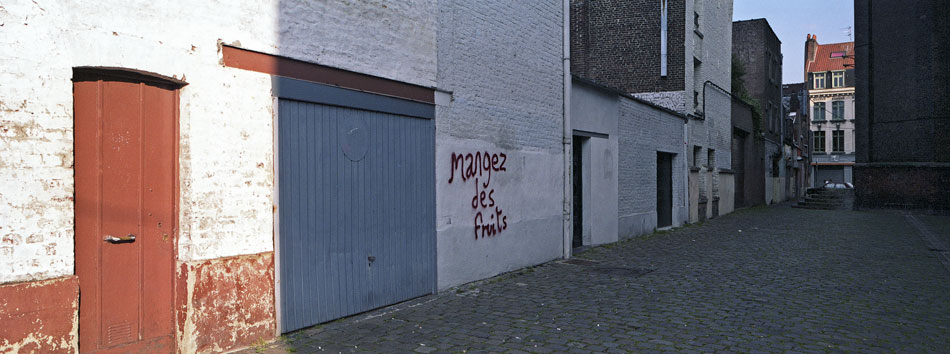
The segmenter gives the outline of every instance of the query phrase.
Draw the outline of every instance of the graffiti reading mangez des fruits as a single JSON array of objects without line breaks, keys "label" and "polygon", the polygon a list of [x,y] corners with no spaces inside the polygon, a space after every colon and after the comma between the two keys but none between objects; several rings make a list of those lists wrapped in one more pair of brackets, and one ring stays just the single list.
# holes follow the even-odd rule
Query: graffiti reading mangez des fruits
[{"label": "graffiti reading mangez des fruits", "polygon": [[474,216],[474,231],[476,239],[495,236],[507,229],[507,217],[495,200],[495,190],[491,185],[493,173],[505,172],[507,157],[506,153],[492,153],[486,152],[466,153],[451,153],[451,171],[448,183],[452,184],[457,174],[463,184],[470,180],[474,181],[474,194],[470,205],[476,212]]}]

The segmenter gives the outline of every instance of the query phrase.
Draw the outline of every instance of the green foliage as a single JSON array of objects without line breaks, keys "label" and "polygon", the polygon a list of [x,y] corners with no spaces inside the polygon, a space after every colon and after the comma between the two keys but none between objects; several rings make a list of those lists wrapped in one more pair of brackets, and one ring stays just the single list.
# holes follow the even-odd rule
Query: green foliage
[{"label": "green foliage", "polygon": [[257,342],[253,346],[255,353],[263,353],[267,348],[267,343],[263,338],[259,338]]},{"label": "green foliage", "polygon": [[733,96],[752,107],[752,116],[754,128],[754,135],[757,139],[761,139],[761,124],[764,114],[760,103],[751,96],[746,86],[744,77],[747,73],[743,64],[733,55],[731,66],[731,83],[733,92]]}]

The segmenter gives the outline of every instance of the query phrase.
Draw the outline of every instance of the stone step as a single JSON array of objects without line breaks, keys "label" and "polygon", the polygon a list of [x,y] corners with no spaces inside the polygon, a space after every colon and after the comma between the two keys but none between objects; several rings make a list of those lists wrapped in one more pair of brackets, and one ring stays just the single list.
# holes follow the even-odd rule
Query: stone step
[{"label": "stone step", "polygon": [[792,208],[804,209],[821,210],[847,210],[850,209],[843,206],[822,206],[802,204],[791,205]]},{"label": "stone step", "polygon": [[826,206],[841,206],[845,204],[844,202],[819,202],[811,200],[807,200],[803,201],[797,203],[799,204],[805,205]]},{"label": "stone step", "polygon": [[810,195],[805,197],[807,198],[805,199],[816,200],[841,200],[846,198],[845,196],[831,195]]}]

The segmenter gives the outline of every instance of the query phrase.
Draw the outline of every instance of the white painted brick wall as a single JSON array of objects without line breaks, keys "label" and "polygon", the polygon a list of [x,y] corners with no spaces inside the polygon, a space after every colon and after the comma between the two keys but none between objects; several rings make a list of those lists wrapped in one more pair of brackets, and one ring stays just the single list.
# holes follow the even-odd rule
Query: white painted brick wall
[{"label": "white painted brick wall", "polygon": [[[695,72],[692,60],[686,60],[686,86],[699,92],[698,112],[703,110],[703,100],[705,95],[705,120],[692,120],[689,125],[689,146],[697,145],[703,147],[698,164],[701,166],[707,163],[708,149],[715,149],[715,165],[709,168],[731,168],[731,101],[729,97],[711,86],[707,86],[704,93],[703,86],[707,80],[721,87],[727,91],[731,91],[731,53],[733,0],[703,0],[698,5],[701,20],[699,29],[704,38],[700,39],[692,32],[695,27],[693,17],[697,9],[693,1],[686,1],[687,30],[685,43],[687,58],[699,58],[702,62],[699,72]],[[709,196],[707,179],[709,174],[704,170],[699,174],[700,182],[700,194]],[[713,172],[712,188],[715,196],[718,189],[718,172]],[[689,93],[685,105],[689,112],[693,106],[693,95]]]},{"label": "white painted brick wall", "polygon": [[72,82],[73,66],[113,66],[149,71],[185,79],[190,84],[181,90],[180,117],[180,171],[181,199],[179,259],[185,261],[271,251],[273,247],[273,161],[272,100],[268,75],[221,67],[217,44],[220,40],[253,50],[277,54],[428,86],[435,84],[435,0],[404,2],[370,1],[354,3],[291,1],[79,1],[66,2],[11,0],[0,5],[0,159],[0,277],[0,282],[44,279],[73,273]]},{"label": "white painted brick wall", "polygon": [[[563,132],[562,4],[559,0],[526,1],[487,0],[483,1],[439,0],[438,88],[452,92],[452,101],[436,107],[436,155],[438,262],[439,288],[445,288],[553,259],[562,255],[563,154],[561,140]],[[496,189],[495,199],[508,216],[508,229],[494,237],[474,239],[473,218],[476,212],[470,205],[475,190],[474,182],[448,184],[451,153],[504,152],[508,157],[508,171],[493,174],[490,188]]]},{"label": "white painted brick wall", "polygon": [[439,88],[454,93],[452,110],[437,121],[439,131],[456,137],[484,140],[506,148],[532,148],[561,152],[563,83],[561,57],[562,44],[561,2],[552,0],[520,2],[498,0],[482,1],[447,0],[440,1],[439,54]]},{"label": "white painted brick wall", "polygon": [[643,99],[672,110],[679,112],[685,112],[687,99],[692,95],[691,91],[670,91],[666,92],[659,92],[637,93],[632,94],[636,97]]},{"label": "white painted brick wall", "polygon": [[[683,121],[681,117],[665,112],[627,98],[621,98],[619,126],[619,201],[620,215],[656,212],[656,195],[657,151],[675,153],[680,158],[684,158]],[[685,205],[685,164],[673,162],[673,200],[674,210]],[[674,223],[677,220],[674,214]]]}]

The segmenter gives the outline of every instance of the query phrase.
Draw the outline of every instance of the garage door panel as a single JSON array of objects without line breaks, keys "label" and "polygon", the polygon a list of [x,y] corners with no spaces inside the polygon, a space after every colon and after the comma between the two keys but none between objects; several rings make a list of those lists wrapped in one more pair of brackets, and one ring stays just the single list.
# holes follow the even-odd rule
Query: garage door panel
[{"label": "garage door panel", "polygon": [[816,169],[816,179],[819,184],[823,184],[824,180],[829,180],[834,183],[845,183],[844,174],[844,166],[823,166],[819,165]]},{"label": "garage door panel", "polygon": [[282,330],[288,331],[383,306],[432,292],[435,281],[434,257],[435,247],[434,222],[434,141],[432,120],[289,100],[280,100],[278,120],[279,164],[281,300]]}]

